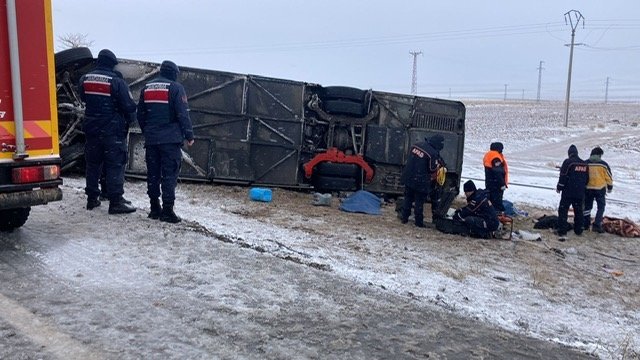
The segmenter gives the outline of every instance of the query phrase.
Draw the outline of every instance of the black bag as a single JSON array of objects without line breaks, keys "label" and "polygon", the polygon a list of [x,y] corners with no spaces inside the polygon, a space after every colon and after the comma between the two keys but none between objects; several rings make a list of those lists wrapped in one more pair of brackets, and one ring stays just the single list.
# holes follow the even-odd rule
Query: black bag
[{"label": "black bag", "polygon": [[435,221],[435,225],[436,229],[444,233],[451,234],[469,235],[469,230],[464,222],[458,221],[448,218],[437,218]]}]

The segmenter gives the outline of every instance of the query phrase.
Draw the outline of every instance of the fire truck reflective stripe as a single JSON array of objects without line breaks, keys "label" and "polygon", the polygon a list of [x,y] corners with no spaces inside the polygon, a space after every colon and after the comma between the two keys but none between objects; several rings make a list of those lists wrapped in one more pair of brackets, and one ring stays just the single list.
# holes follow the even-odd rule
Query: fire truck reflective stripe
[{"label": "fire truck reflective stripe", "polygon": [[[34,150],[40,150],[51,149],[53,142],[51,132],[51,121],[24,121],[25,137],[25,143],[27,151]],[[15,130],[13,122],[0,122],[0,142],[10,145],[15,145]]]},{"label": "fire truck reflective stripe", "polygon": [[85,81],[83,84],[84,90],[86,94],[98,95],[103,96],[111,96],[111,84],[108,82],[103,82]]},{"label": "fire truck reflective stripe", "polygon": [[144,100],[145,102],[154,103],[168,103],[169,101],[169,93],[168,89],[146,89],[144,92]]},{"label": "fire truck reflective stripe", "polygon": [[[0,122],[0,140],[2,141],[6,141],[6,139],[10,139],[14,140],[15,139],[15,135],[13,131],[14,130],[12,122]],[[11,128],[8,127],[11,126]]]},{"label": "fire truck reflective stripe", "polygon": [[[47,128],[50,129],[51,123],[48,121],[41,122],[33,121],[24,121],[24,128],[26,132],[25,135],[28,138],[36,138],[49,137],[51,136],[50,131],[47,131]],[[46,127],[41,126],[46,124]]]}]

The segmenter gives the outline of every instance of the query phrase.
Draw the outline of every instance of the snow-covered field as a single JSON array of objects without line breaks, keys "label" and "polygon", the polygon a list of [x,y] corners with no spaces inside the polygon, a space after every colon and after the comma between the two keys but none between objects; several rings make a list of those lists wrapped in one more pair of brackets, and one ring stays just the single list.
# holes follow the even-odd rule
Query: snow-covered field
[{"label": "snow-covered field", "polygon": [[[614,189],[608,198],[606,214],[617,217],[627,217],[635,221],[640,221],[640,104],[573,103],[570,108],[568,126],[564,126],[564,104],[560,102],[467,102],[467,129],[463,177],[484,179],[482,157],[493,141],[501,141],[505,147],[504,153],[509,165],[511,186],[505,193],[505,199],[518,203],[525,203],[552,209],[556,208],[561,196],[554,191],[558,176],[558,167],[567,156],[568,147],[573,143],[578,147],[580,158],[587,159],[593,146],[601,146],[604,151],[603,160],[607,161],[612,169],[614,180]],[[548,189],[525,187],[518,184],[532,185]]]}]

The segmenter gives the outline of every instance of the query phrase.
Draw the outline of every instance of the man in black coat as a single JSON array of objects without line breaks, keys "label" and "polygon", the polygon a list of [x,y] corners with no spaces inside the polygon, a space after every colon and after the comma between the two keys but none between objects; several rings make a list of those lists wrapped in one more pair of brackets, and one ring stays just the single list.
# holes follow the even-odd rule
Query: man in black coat
[{"label": "man in black coat", "polygon": [[[182,220],[174,213],[175,190],[181,166],[183,143],[190,147],[194,142],[194,137],[191,120],[188,111],[188,104],[185,89],[177,80],[179,69],[177,65],[171,61],[165,61],[161,64],[159,77],[149,81],[141,91],[138,106],[137,119],[145,139],[145,158],[147,166],[147,193],[150,199],[150,209],[149,218],[158,219],[165,222],[176,223]],[[162,207],[159,201],[162,195]]]},{"label": "man in black coat", "polygon": [[561,197],[558,209],[558,223],[556,231],[559,236],[565,236],[569,227],[567,220],[569,207],[573,207],[574,217],[574,224],[573,228],[576,235],[581,235],[583,231],[583,205],[586,188],[589,178],[589,172],[587,163],[578,156],[578,151],[575,145],[571,145],[568,150],[568,158],[564,160],[560,170],[559,180],[557,186],[557,192],[561,193]]},{"label": "man in black coat", "polygon": [[405,187],[404,195],[404,199],[401,217],[402,223],[407,223],[411,212],[412,204],[414,204],[414,211],[415,225],[418,227],[425,227],[423,209],[424,203],[431,194],[432,219],[435,215],[437,200],[433,186],[432,181],[437,171],[441,161],[440,152],[444,146],[444,139],[442,135],[436,134],[424,141],[414,144],[411,148],[408,159],[402,174],[401,180]]},{"label": "man in black coat", "polygon": [[86,140],[85,150],[86,170],[86,179],[87,209],[90,210],[100,205],[100,190],[98,186],[103,165],[105,167],[106,181],[106,192],[110,202],[108,214],[132,213],[136,210],[123,197],[124,169],[127,153],[127,144],[126,139],[129,120],[136,111],[136,103],[131,99],[128,84],[113,71],[118,62],[114,53],[107,49],[103,49],[99,53],[94,70],[82,76],[79,82],[79,94],[86,107],[83,128]]},{"label": "man in black coat", "polygon": [[454,215],[454,221],[459,221],[465,224],[471,236],[483,238],[491,238],[493,233],[499,228],[499,222],[496,210],[489,199],[489,193],[487,190],[477,189],[473,181],[469,180],[462,186],[467,200],[467,205],[461,209],[457,210]]}]

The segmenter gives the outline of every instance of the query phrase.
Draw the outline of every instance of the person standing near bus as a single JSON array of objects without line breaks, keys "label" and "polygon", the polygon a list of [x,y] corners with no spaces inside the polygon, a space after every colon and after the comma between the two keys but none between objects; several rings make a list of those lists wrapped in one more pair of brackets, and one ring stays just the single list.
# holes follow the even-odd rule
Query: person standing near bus
[{"label": "person standing near bus", "polygon": [[[138,107],[137,119],[145,139],[145,157],[147,168],[147,193],[150,199],[150,209],[149,218],[171,223],[177,223],[182,220],[174,213],[175,190],[181,165],[183,142],[188,146],[194,145],[194,138],[191,120],[188,111],[188,104],[185,89],[177,80],[179,68],[173,61],[164,60],[160,68],[160,75],[147,83],[141,91]],[[159,203],[162,196],[162,205]]]}]

